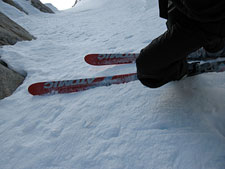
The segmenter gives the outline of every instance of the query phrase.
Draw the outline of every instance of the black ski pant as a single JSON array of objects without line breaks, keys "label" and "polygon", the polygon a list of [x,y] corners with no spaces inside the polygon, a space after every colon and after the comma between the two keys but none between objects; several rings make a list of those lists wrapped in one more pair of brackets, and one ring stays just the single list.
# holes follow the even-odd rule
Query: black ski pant
[{"label": "black ski pant", "polygon": [[138,79],[142,82],[142,84],[148,87],[155,88],[159,87],[171,81],[179,80],[186,74],[188,70],[188,66],[186,57],[191,53],[204,46],[207,47],[205,35],[199,28],[194,21],[190,20],[185,16],[179,12],[175,10],[172,14],[169,14],[167,24],[168,30],[160,36],[152,41],[148,46],[141,50],[140,54],[136,61]]}]

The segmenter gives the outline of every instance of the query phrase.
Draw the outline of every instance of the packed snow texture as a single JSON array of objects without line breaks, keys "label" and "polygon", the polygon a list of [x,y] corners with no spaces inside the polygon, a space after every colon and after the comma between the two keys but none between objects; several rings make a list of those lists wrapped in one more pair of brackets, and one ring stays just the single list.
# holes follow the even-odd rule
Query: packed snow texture
[{"label": "packed snow texture", "polygon": [[101,87],[77,93],[47,96],[33,96],[28,93],[27,89],[30,84],[41,81],[73,79],[136,72],[135,65],[109,66],[97,67],[86,64],[83,58],[87,53],[108,53],[137,52],[166,30],[165,21],[158,17],[157,0],[83,0],[74,8],[55,14],[42,14],[33,8],[26,6],[27,1],[18,0],[21,6],[33,14],[28,16],[5,4],[0,1],[0,10],[5,12],[37,38],[37,40],[20,42],[13,46],[7,46],[0,48],[2,57],[12,68],[27,75],[26,79],[13,95],[0,101],[0,169],[140,169],[225,169],[225,73],[210,73],[184,79],[178,82],[172,82],[158,89],[150,89],[143,86],[137,81],[126,84]]}]

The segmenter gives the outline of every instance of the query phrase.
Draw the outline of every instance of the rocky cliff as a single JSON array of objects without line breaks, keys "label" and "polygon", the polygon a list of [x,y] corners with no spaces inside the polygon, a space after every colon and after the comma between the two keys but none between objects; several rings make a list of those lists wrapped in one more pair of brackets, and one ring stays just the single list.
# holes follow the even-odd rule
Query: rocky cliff
[{"label": "rocky cliff", "polygon": [[[28,40],[28,41],[36,39],[33,35],[32,35],[26,30],[3,13],[3,12],[0,7],[0,50],[2,50],[1,46],[6,45],[13,45],[17,42],[19,41]],[[10,70],[5,62],[1,60],[1,55],[0,58],[0,99],[2,99],[6,97],[11,95],[16,89],[18,86],[22,84],[25,78],[24,76],[12,70]],[[16,9],[29,16],[29,12],[24,9],[19,3],[24,2],[24,3],[28,3],[42,12],[49,13],[54,13],[51,9],[43,4],[38,0],[31,0],[29,1],[25,0],[21,0],[17,2],[12,0],[0,0],[1,1],[13,7],[8,9]],[[6,11],[10,13],[7,8],[7,10]]]},{"label": "rocky cliff", "polygon": [[0,46],[5,45],[13,45],[18,41],[27,40],[31,40],[36,38],[33,36],[27,31],[15,22],[13,21],[8,17],[2,13],[0,11],[0,21],[1,19],[0,26]]},{"label": "rocky cliff", "polygon": [[4,63],[4,65],[0,64],[0,99],[2,99],[6,97],[11,95],[17,88],[18,86],[22,84],[25,78],[26,77],[24,77],[18,73],[14,71],[9,69]]},{"label": "rocky cliff", "polygon": [[12,6],[13,6],[19,10],[25,13],[26,14],[27,14],[29,13],[25,11],[20,5],[15,2],[11,0],[1,0],[6,3],[7,3]]},{"label": "rocky cliff", "polygon": [[38,0],[31,0],[31,5],[37,8],[38,9],[42,12],[49,13],[54,13],[50,8],[43,4]]}]

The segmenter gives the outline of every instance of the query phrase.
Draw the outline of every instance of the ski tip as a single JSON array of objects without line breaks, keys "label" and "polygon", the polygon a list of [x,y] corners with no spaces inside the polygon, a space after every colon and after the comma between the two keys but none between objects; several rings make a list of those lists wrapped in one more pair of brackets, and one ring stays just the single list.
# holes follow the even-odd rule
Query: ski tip
[{"label": "ski tip", "polygon": [[96,65],[94,66],[98,65],[96,62],[98,55],[99,54],[87,54],[84,58],[85,62],[91,65]]},{"label": "ski tip", "polygon": [[36,95],[34,88],[34,84],[30,85],[28,88],[28,92],[32,95]]},{"label": "ski tip", "polygon": [[49,92],[44,89],[43,88],[43,83],[33,83],[35,84],[31,84],[28,88],[28,92],[32,95],[42,95],[48,93],[46,92]]}]

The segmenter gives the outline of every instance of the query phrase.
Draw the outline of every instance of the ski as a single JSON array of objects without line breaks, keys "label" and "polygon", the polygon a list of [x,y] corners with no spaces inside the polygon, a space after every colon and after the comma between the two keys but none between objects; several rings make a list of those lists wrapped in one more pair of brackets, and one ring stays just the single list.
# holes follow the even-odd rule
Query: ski
[{"label": "ski", "polygon": [[[33,95],[40,95],[55,94],[59,94],[77,92],[103,86],[109,86],[113,84],[121,84],[126,83],[137,80],[137,74],[135,73],[131,73],[129,74],[124,74],[120,75],[110,76],[91,78],[77,79],[73,80],[53,81],[36,83],[31,85],[28,89],[29,93]],[[200,64],[200,62],[194,62],[189,64],[187,77],[193,76],[204,73],[211,72],[224,72],[225,70],[225,61],[216,61],[214,62],[208,62]]]},{"label": "ski", "polygon": [[126,64],[135,63],[135,61],[139,55],[139,53],[131,53],[119,54],[113,53],[115,54],[90,54],[86,55],[84,59],[85,59],[86,63],[97,66],[102,65],[107,65],[122,64]]},{"label": "ski", "polygon": [[137,78],[136,73],[129,73],[131,74],[126,74],[111,76],[100,77],[92,78],[77,79],[73,80],[53,81],[36,83],[32,84],[28,89],[29,93],[33,95],[38,95],[55,94],[59,94],[77,92],[86,90],[102,86],[109,86],[114,84],[118,84],[127,83],[132,81],[137,80]]},{"label": "ski", "polygon": [[207,62],[200,64],[200,62],[196,62],[190,63],[188,68],[188,72],[187,76],[193,76],[204,73],[215,72],[224,72],[225,70],[225,60],[223,61],[217,61],[211,62]]},{"label": "ski", "polygon": [[[139,53],[126,53],[122,54],[118,53],[113,53],[115,54],[90,54],[86,55],[84,59],[88,64],[96,66],[111,65],[124,64],[128,64],[135,63],[136,60],[139,55]],[[213,59],[216,59],[220,57],[214,58],[216,57],[209,57],[205,58],[201,57],[195,58],[197,57],[188,57],[187,59],[189,62],[194,61],[205,61]]]}]

